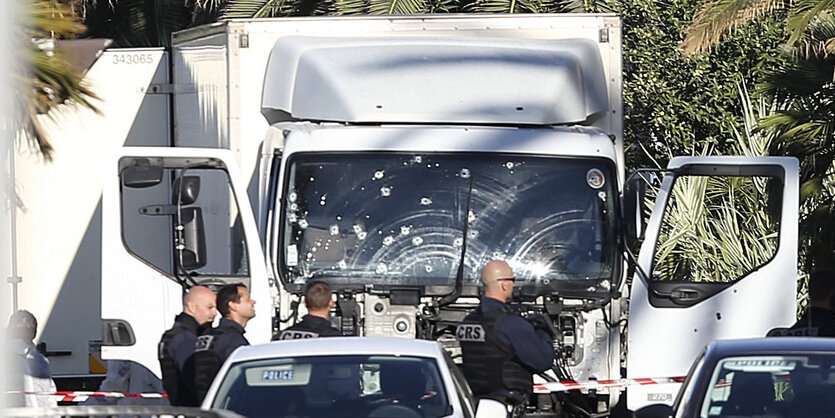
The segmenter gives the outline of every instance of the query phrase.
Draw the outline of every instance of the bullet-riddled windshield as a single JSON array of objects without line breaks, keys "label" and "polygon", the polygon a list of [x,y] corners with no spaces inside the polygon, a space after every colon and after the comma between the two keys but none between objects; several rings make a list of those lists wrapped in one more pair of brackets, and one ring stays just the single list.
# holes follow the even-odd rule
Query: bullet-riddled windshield
[{"label": "bullet-riddled windshield", "polygon": [[372,153],[330,154],[312,153],[293,155],[289,161],[289,180],[283,198],[283,247],[280,251],[286,280],[298,285],[319,278],[337,287],[419,287],[427,293],[448,292],[455,281],[467,230],[464,285],[477,285],[480,268],[491,259],[506,259],[514,269],[518,285],[540,294],[544,291],[598,292],[609,290],[616,250],[614,206],[616,183],[613,162],[603,159],[537,157],[488,154],[434,154]]}]

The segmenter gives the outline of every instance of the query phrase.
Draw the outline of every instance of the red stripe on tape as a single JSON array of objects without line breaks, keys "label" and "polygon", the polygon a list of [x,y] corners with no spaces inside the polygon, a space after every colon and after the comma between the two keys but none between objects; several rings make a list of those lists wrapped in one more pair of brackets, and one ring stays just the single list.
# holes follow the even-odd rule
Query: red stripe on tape
[{"label": "red stripe on tape", "polygon": [[571,381],[551,382],[534,384],[533,389],[534,393],[548,393],[575,390],[606,389],[620,388],[630,386],[659,384],[670,383],[681,383],[686,377],[675,377],[671,378],[644,378],[630,379],[608,380],[592,380],[583,382]]}]

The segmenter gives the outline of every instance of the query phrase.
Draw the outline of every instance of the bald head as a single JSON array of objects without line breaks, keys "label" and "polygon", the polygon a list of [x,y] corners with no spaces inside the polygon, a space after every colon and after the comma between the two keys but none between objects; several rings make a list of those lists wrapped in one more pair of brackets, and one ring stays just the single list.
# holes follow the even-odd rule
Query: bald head
[{"label": "bald head", "polygon": [[484,288],[484,296],[496,299],[504,302],[508,301],[512,295],[514,282],[515,277],[512,268],[504,261],[498,260],[494,260],[487,263],[482,271],[481,278]]},{"label": "bald head", "polygon": [[183,301],[184,307],[184,312],[192,316],[200,325],[212,321],[217,313],[216,302],[216,295],[212,290],[204,286],[193,286],[185,296]]}]

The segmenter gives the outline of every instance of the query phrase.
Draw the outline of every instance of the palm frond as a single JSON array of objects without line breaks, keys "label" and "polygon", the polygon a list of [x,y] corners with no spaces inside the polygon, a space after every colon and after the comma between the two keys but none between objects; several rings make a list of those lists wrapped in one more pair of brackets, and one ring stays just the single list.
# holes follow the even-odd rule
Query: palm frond
[{"label": "palm frond", "polygon": [[426,13],[428,10],[428,3],[424,0],[370,0],[369,5],[369,13],[373,15],[412,14]]},{"label": "palm frond", "polygon": [[714,0],[703,4],[696,13],[687,30],[687,34],[680,47],[685,55],[694,55],[706,52],[713,46],[717,44],[723,36],[729,33],[735,28],[756,18],[767,14],[776,9],[784,6],[783,0]]},{"label": "palm frond", "polygon": [[84,31],[85,27],[69,6],[50,0],[31,1],[21,14],[24,19],[24,31],[19,41],[25,54],[22,58],[25,67],[20,69],[17,76],[21,81],[15,96],[17,107],[23,111],[13,116],[14,120],[28,142],[47,160],[51,159],[52,148],[48,134],[41,122],[41,117],[49,117],[51,109],[63,104],[74,103],[98,111],[92,101],[97,96],[83,83],[83,75],[75,71],[69,61],[53,48],[51,41],[57,38],[73,38]]},{"label": "palm frond", "polygon": [[366,0],[334,0],[333,7],[334,11],[330,14],[339,15],[369,14],[369,5]]},{"label": "palm frond", "polygon": [[788,44],[792,45],[802,38],[805,32],[810,26],[813,21],[824,12],[835,9],[835,0],[797,0],[792,8],[792,13],[787,20],[787,26],[790,32]]},{"label": "palm frond", "polygon": [[221,19],[248,18],[275,17],[285,15],[281,12],[288,10],[284,0],[234,0],[226,3],[221,12]]}]

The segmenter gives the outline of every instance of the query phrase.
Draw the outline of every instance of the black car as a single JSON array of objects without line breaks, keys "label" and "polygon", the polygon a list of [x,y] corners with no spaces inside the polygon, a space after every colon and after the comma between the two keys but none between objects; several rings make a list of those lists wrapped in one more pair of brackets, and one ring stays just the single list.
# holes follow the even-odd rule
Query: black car
[{"label": "black car", "polygon": [[672,406],[659,404],[647,406],[635,412],[635,418],[673,417],[680,418],[748,417],[767,418],[798,418],[835,417],[835,338],[772,337],[752,339],[716,341],[707,346],[695,360]]}]

